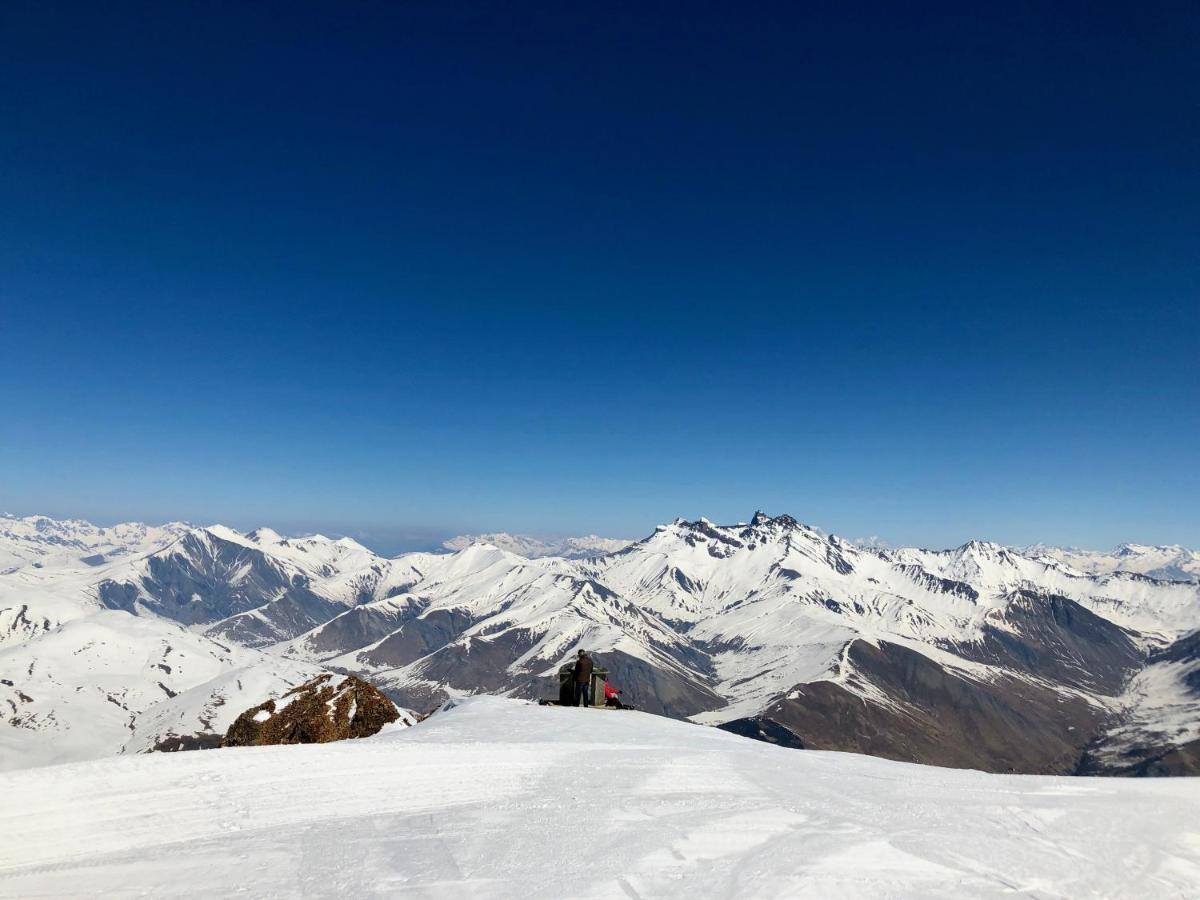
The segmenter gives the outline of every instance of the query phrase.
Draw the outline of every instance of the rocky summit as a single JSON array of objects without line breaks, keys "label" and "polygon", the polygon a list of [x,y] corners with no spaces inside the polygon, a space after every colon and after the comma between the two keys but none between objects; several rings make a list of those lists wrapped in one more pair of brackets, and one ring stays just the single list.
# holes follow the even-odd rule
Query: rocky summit
[{"label": "rocky summit", "polygon": [[220,746],[226,747],[321,743],[375,735],[386,725],[401,719],[402,715],[393,702],[372,685],[354,676],[341,677],[326,673],[287,692],[279,699],[270,699],[242,713],[233,723]]}]

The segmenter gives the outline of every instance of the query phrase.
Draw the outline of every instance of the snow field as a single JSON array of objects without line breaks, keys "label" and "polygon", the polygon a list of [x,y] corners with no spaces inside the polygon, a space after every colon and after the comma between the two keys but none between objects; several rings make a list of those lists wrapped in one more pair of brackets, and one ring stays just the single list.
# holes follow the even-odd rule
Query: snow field
[{"label": "snow field", "polygon": [[550,708],[488,696],[464,701],[411,729],[390,729],[375,738],[324,745],[230,749],[112,759],[0,774],[0,897],[157,896],[391,896],[432,898],[889,897],[1196,897],[1200,887],[1200,779],[1133,780],[1001,776],[896,763],[855,755],[786,750],[703,727],[637,713]]}]

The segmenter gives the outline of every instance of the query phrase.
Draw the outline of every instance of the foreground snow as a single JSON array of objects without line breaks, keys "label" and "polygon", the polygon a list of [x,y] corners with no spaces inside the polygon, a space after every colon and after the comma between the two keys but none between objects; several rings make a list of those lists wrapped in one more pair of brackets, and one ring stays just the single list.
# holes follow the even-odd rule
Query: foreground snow
[{"label": "foreground snow", "polygon": [[635,713],[546,708],[498,698],[476,698],[414,727],[363,740],[326,745],[233,749],[119,758],[0,775],[0,896],[262,896],[575,897],[835,897],[1089,896],[1190,897],[1200,893],[1200,780],[1139,781],[1004,776],[922,767],[851,755],[784,750],[707,728]]}]

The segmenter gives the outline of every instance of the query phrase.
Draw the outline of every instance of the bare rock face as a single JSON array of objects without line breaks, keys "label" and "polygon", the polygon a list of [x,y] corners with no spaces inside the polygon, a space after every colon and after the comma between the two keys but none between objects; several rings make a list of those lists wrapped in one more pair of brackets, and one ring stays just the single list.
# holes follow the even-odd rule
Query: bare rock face
[{"label": "bare rock face", "polygon": [[340,677],[327,673],[289,691],[277,700],[269,700],[242,713],[233,723],[221,743],[223,747],[327,742],[374,735],[385,725],[402,719],[401,712],[389,698],[370,684],[354,676]]}]

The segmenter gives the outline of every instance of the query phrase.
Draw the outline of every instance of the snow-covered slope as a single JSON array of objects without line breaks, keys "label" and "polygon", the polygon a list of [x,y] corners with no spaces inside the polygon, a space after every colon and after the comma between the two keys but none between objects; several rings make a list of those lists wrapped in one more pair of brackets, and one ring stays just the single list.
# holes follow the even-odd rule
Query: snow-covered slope
[{"label": "snow-covered slope", "polygon": [[240,711],[321,673],[319,668],[240,647],[224,645],[173,624],[116,611],[101,611],[77,617],[32,639],[0,650],[0,705],[7,727],[0,727],[0,770],[93,758],[125,752],[142,752],[166,746],[214,746]]},{"label": "snow-covered slope", "polygon": [[147,613],[207,630],[211,635],[248,646],[265,646],[294,638],[357,604],[394,594],[421,577],[417,567],[426,555],[414,554],[399,560],[382,559],[349,538],[333,540],[319,535],[287,539],[265,528],[245,535],[220,525],[187,530],[170,544],[144,556],[80,573],[63,575],[83,584],[77,593],[95,598],[101,606],[141,614]]},{"label": "snow-covered slope", "polygon": [[[683,715],[723,702],[706,687],[703,657],[666,623],[581,573],[565,560],[554,558],[529,560],[488,545],[474,545],[439,562],[430,575],[409,593],[353,612],[365,615],[404,604],[404,614],[386,627],[392,629],[380,640],[331,658],[328,654],[304,657],[364,673],[399,696],[405,705],[426,708],[446,697],[485,691],[514,691],[528,695],[543,695],[561,662],[582,644],[604,653],[613,676],[627,682],[636,679],[644,686],[656,712]],[[312,637],[324,637],[329,629],[321,629],[293,644],[289,652],[308,650]]]},{"label": "snow-covered slope", "polygon": [[1154,775],[1197,772],[1200,753],[1200,630],[1191,635],[1151,654],[1146,667],[1131,679],[1119,700],[1119,713],[1089,748],[1082,767],[1084,771],[1116,772],[1121,774]]},{"label": "snow-covered slope", "polygon": [[[120,610],[143,619],[176,623],[223,646],[261,649],[272,657],[359,673],[383,686],[401,706],[426,710],[446,698],[484,692],[530,697],[556,696],[556,670],[581,647],[588,648],[637,707],[808,747],[854,750],[902,759],[1000,771],[1069,772],[1106,755],[1095,752],[1104,734],[1162,745],[1163,735],[1191,735],[1200,724],[1200,684],[1140,673],[1200,629],[1200,582],[1165,581],[1130,572],[1084,573],[1040,549],[1030,553],[976,540],[950,550],[862,547],[786,517],[759,514],[735,526],[677,520],[617,552],[585,559],[525,556],[477,541],[451,554],[416,553],[385,560],[349,539],[287,538],[265,529],[245,534],[219,526],[185,530],[169,544],[136,557],[49,569],[27,566],[0,577],[0,645],[19,644],[101,609]],[[1169,707],[1171,727],[1155,724]]]},{"label": "snow-covered slope", "polygon": [[1166,580],[1194,581],[1200,579],[1200,553],[1177,545],[1150,546],[1125,542],[1109,553],[1067,548],[1048,547],[1043,545],[1027,548],[1025,552],[1030,555],[1044,555],[1054,558],[1076,570],[1091,574],[1104,574],[1116,572],[1126,572]]},{"label": "snow-covered slope", "polygon": [[0,514],[0,573],[10,572],[28,565],[56,567],[66,565],[99,565],[116,558],[136,556],[167,545],[189,528],[185,523],[171,523],[161,526],[149,526],[139,523],[125,523],[102,528],[81,520],[56,520],[43,516],[16,517]]},{"label": "snow-covered slope", "polygon": [[527,535],[499,532],[474,535],[460,535],[443,542],[443,548],[453,551],[462,550],[474,544],[487,544],[527,558],[555,556],[573,559],[591,558],[617,552],[633,542],[626,539],[603,538],[596,535],[550,539],[543,539]]},{"label": "snow-covered slope", "polygon": [[523,560],[481,544],[429,567],[430,574],[399,597],[346,615],[373,618],[380,628],[366,636],[333,622],[349,639],[331,643],[325,629],[301,638],[287,651],[306,656],[319,636],[325,649],[310,658],[369,673],[414,706],[477,690],[552,696],[554,670],[581,645],[593,651],[634,703],[651,710],[758,733],[761,719],[786,727],[798,745],[860,750],[903,758],[1017,771],[1074,771],[1091,736],[1128,713],[1127,684],[1145,664],[1146,656],[1200,627],[1200,586],[1121,573],[1089,576],[1049,559],[978,541],[947,551],[862,549],[784,516],[759,515],[735,527],[678,520],[616,554],[586,561]]},{"label": "snow-covered slope", "polygon": [[476,698],[417,725],[363,740],[324,745],[247,748],[117,759],[0,775],[0,897],[156,896],[415,896],[431,898],[658,898],[999,897],[1003,896],[1180,898],[1200,895],[1200,780],[1063,779],[996,775],[923,767],[845,754],[789,751],[693,725],[641,714],[547,708],[492,698]]},{"label": "snow-covered slope", "polygon": [[[96,531],[118,532],[130,537],[121,548],[108,541],[104,560],[79,558],[78,552],[43,555],[38,562],[12,569],[0,576],[0,770],[172,747],[214,746],[237,713],[320,673],[321,667],[244,647],[185,628],[179,622],[194,623],[197,609],[211,608],[229,597],[253,597],[256,571],[276,571],[270,560],[256,566],[240,562],[203,571],[201,562],[220,558],[221,538],[207,530],[170,525],[158,530],[126,525],[102,531],[77,522],[49,526],[37,518],[39,533],[96,540],[85,549],[96,549],[105,538]],[[190,578],[195,590],[172,606],[170,595],[145,587],[167,580],[167,573]],[[130,587],[115,603],[114,584]]]}]

